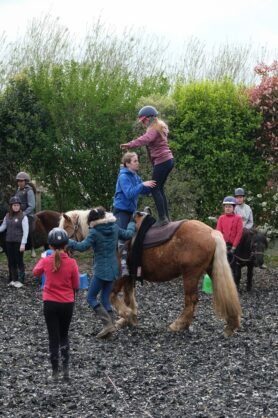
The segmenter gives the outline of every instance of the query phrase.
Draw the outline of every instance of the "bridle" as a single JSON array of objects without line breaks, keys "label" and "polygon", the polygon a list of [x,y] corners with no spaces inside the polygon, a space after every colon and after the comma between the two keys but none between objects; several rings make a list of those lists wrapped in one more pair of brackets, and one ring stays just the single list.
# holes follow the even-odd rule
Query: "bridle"
[{"label": "bridle", "polygon": [[73,227],[73,231],[71,235],[69,235],[69,236],[70,239],[74,238],[77,242],[78,240],[77,233],[79,229],[80,227],[81,229],[81,225],[79,217],[78,217],[76,222],[74,223],[72,220]]},{"label": "bridle", "polygon": [[252,250],[254,243],[254,237],[251,241],[250,246],[250,257],[246,259],[244,258],[242,258],[235,254],[233,254],[234,258],[238,260],[239,261],[245,262],[249,262],[257,255],[264,255],[264,252],[260,251],[252,251]]}]

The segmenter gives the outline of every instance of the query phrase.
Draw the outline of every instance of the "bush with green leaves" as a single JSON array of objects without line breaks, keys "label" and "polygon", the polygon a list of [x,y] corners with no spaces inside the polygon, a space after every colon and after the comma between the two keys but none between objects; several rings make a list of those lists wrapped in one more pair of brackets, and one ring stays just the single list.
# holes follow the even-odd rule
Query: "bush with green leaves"
[{"label": "bush with green leaves", "polygon": [[209,216],[219,214],[222,210],[222,201],[224,196],[233,194],[235,187],[244,187],[254,193],[259,193],[265,184],[268,173],[268,168],[255,147],[255,134],[261,122],[261,116],[250,104],[244,88],[237,86],[227,78],[221,82],[204,81],[198,82],[191,82],[187,84],[177,83],[174,90],[173,97],[176,103],[176,114],[170,120],[172,146],[178,167],[183,169],[198,179],[202,187],[202,196],[196,200],[196,208],[198,217],[206,222]]}]

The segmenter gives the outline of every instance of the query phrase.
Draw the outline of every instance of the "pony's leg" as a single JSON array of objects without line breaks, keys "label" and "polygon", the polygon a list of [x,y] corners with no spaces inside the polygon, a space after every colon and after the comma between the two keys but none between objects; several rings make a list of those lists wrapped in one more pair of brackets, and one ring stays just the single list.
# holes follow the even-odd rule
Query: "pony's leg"
[{"label": "pony's leg", "polygon": [[129,322],[133,325],[137,325],[138,320],[137,315],[138,310],[137,308],[137,304],[135,296],[135,284],[134,280],[130,279],[125,280],[124,287],[123,286],[124,296],[124,301],[127,307],[128,306],[132,311],[132,313],[129,318]]},{"label": "pony's leg", "polygon": [[235,283],[238,291],[239,291],[240,287],[241,275],[241,266],[237,263],[235,262],[232,267],[232,271]]},{"label": "pony's leg", "polygon": [[247,292],[251,291],[252,287],[253,273],[253,268],[254,266],[252,262],[250,262],[249,264],[248,262],[247,269],[247,286],[246,288]]},{"label": "pony's leg", "polygon": [[119,321],[117,321],[116,326],[120,328],[119,324],[123,324],[121,326],[127,325],[129,323],[130,319],[133,315],[132,309],[126,305],[125,301],[121,298],[120,299],[118,295],[124,287],[127,280],[126,278],[120,278],[114,282],[112,291],[110,297],[110,301],[111,303],[114,307],[120,317],[121,317]]},{"label": "pony's leg", "polygon": [[181,313],[178,317],[168,328],[172,331],[181,331],[189,328],[192,322],[196,304],[198,303],[198,286],[199,280],[203,272],[197,272],[199,273],[194,272],[194,274],[183,276],[183,281],[185,296],[185,304],[184,308]]}]

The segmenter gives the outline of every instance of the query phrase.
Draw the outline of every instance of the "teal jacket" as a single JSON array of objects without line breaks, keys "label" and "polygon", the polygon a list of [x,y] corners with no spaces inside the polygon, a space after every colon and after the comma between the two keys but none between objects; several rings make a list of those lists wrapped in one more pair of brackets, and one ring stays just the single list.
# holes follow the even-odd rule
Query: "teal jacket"
[{"label": "teal jacket", "polygon": [[92,247],[94,254],[94,274],[97,278],[108,281],[112,281],[118,276],[119,272],[117,254],[117,247],[118,239],[125,240],[131,239],[135,232],[135,223],[131,221],[128,225],[126,230],[119,227],[116,223],[116,218],[111,213],[107,212],[105,218],[90,223],[89,233],[85,239],[80,243],[70,239],[68,246],[70,248],[82,252]]}]

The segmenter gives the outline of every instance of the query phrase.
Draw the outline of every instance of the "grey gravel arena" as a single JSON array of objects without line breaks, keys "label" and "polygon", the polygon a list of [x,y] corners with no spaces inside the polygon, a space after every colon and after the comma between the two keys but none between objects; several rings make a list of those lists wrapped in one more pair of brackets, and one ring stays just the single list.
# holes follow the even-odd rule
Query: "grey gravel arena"
[{"label": "grey gravel arena", "polygon": [[[200,291],[196,314],[190,331],[172,334],[166,327],[176,318],[183,304],[183,290],[181,281],[177,280],[162,284],[137,284],[137,297],[139,308],[139,323],[137,328],[127,328],[120,330],[110,340],[100,341],[94,337],[101,327],[86,302],[86,290],[79,290],[70,333],[71,345],[71,382],[66,384],[61,380],[55,385],[51,380],[51,372],[48,360],[48,340],[42,312],[40,281],[32,277],[29,267],[25,286],[21,289],[7,288],[7,275],[1,261],[0,284],[1,303],[0,308],[0,416],[7,418],[53,417],[136,418],[152,417],[229,418],[278,418],[278,377],[277,282],[278,268],[269,268],[265,270],[255,269],[253,292],[246,293],[243,279],[240,297],[243,312],[241,329],[230,338],[223,337],[224,324],[213,314],[212,297]],[[90,271],[89,263],[81,268]]]}]

